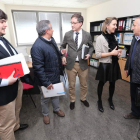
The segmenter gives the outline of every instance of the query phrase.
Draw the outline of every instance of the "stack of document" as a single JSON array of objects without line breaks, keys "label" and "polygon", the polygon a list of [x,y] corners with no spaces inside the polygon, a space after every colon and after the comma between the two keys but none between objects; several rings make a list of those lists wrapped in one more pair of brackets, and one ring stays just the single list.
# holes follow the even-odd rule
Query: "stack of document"
[{"label": "stack of document", "polygon": [[87,55],[89,51],[89,46],[88,46],[84,44],[83,43],[82,49],[82,53],[81,58],[83,59],[87,58],[84,56]]},{"label": "stack of document", "polygon": [[0,78],[7,78],[11,75],[14,70],[15,72],[14,77],[21,77],[27,74],[29,74],[29,72],[30,72],[25,60],[25,58],[24,58],[23,54],[16,54],[18,55],[11,56],[0,60]]},{"label": "stack of document", "polygon": [[131,18],[127,18],[126,22],[126,26],[125,30],[131,30],[131,25],[132,19]]},{"label": "stack of document", "polygon": [[116,38],[118,43],[121,44],[123,41],[123,33],[117,33],[117,34]]},{"label": "stack of document", "polygon": [[133,33],[124,33],[124,37],[123,44],[127,45],[131,45],[131,44],[133,37]]},{"label": "stack of document", "polygon": [[41,87],[43,94],[44,98],[52,97],[65,95],[66,92],[65,91],[64,85],[62,81],[61,83],[53,84],[54,89],[48,90],[46,87],[42,86]]}]

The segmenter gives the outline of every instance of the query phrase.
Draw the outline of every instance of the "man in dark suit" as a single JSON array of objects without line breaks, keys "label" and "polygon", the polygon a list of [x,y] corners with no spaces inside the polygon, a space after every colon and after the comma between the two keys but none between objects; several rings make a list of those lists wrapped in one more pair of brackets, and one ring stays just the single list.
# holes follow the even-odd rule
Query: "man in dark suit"
[{"label": "man in dark suit", "polygon": [[[132,28],[134,34],[129,54],[125,67],[125,72],[126,76],[129,76],[130,74],[130,87],[131,103],[131,113],[129,113],[125,115],[124,116],[125,119],[140,119],[140,106],[138,104],[137,99],[140,98],[140,97],[137,97],[137,92],[140,92],[140,17],[138,17],[134,22]],[[139,135],[137,135],[140,140],[140,130],[139,128],[138,134]]]},{"label": "man in dark suit", "polygon": [[[93,50],[93,45],[90,34],[82,29],[81,27],[83,24],[84,19],[83,18],[80,14],[74,14],[71,18],[71,20],[72,30],[68,32],[65,34],[63,42],[61,46],[61,52],[64,54],[66,51],[66,47],[68,44],[68,50],[66,59],[65,57],[62,58],[62,62],[65,66],[66,65],[67,72],[69,84],[70,105],[70,109],[73,110],[75,106],[75,83],[77,74],[78,74],[80,82],[80,98],[82,103],[87,107],[89,107],[89,104],[87,100],[86,101],[87,91],[87,83],[88,69],[88,65],[87,61],[92,54]],[[87,55],[86,54],[85,59],[83,59],[81,58],[82,52],[82,48],[83,44],[88,45],[89,47],[89,51]]]},{"label": "man in dark suit", "polygon": [[126,119],[136,119],[140,118],[140,106],[137,106],[136,103],[136,94],[138,90],[138,87],[140,87],[140,70],[139,72],[140,68],[140,17],[138,18],[134,21],[132,29],[134,34],[128,58],[126,62],[125,68],[125,72],[126,76],[129,76],[130,74],[130,87],[131,103],[131,113],[128,114],[123,117]]},{"label": "man in dark suit", "polygon": [[[0,136],[1,140],[15,140],[14,131],[27,128],[29,126],[26,124],[20,124],[19,114],[20,112],[22,101],[22,92],[23,90],[21,80],[17,80],[19,79],[13,77],[13,76],[15,72],[14,72],[7,78],[9,79],[1,79],[0,77]],[[6,22],[7,18],[7,16],[0,8],[0,59],[2,59],[17,54],[17,53],[13,46],[2,36],[5,35],[5,30],[7,26]]]}]

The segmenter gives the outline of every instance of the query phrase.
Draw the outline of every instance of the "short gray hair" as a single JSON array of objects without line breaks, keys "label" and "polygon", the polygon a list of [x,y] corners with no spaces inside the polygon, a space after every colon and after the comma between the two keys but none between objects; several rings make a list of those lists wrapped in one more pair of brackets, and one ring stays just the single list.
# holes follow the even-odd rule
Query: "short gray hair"
[{"label": "short gray hair", "polygon": [[38,33],[38,35],[42,36],[43,35],[45,34],[47,29],[49,30],[50,28],[49,23],[50,25],[50,21],[48,20],[42,20],[38,22],[36,28],[36,29]]}]

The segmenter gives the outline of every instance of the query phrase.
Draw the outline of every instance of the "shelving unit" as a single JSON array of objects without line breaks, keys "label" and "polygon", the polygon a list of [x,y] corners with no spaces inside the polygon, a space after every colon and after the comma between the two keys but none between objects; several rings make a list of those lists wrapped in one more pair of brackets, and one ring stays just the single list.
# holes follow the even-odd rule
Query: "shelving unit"
[{"label": "shelving unit", "polygon": [[[132,37],[131,35],[133,32],[131,29],[133,22],[135,19],[135,18],[140,16],[140,15],[136,15],[132,16],[122,17],[118,18],[117,23],[117,28],[115,32],[116,36],[118,35],[116,34],[122,33],[122,38],[120,39],[122,39],[121,43],[118,44],[121,45],[125,46],[126,50],[127,48],[126,55],[127,58],[127,55],[129,55],[130,46],[132,45],[128,44],[128,41],[127,44],[123,44],[124,40],[124,35],[127,35],[125,34],[126,32],[128,36],[128,34]],[[98,28],[101,24],[102,22],[103,24],[104,20],[102,20],[98,21],[90,22],[90,33],[95,47],[96,43],[96,37],[94,36],[101,35],[102,31],[100,30],[101,31],[97,30],[100,28]],[[130,81],[130,77],[126,78],[126,76],[124,74],[124,67],[127,59],[125,58],[119,58],[119,62],[121,70],[122,78],[123,80]],[[96,59],[97,58],[93,57],[90,59],[94,58],[92,59]],[[117,40],[118,38],[118,42],[120,41],[118,36]],[[89,59],[89,63],[90,65],[90,61]],[[126,30],[127,29],[129,30]],[[130,43],[130,40],[129,41]]]}]

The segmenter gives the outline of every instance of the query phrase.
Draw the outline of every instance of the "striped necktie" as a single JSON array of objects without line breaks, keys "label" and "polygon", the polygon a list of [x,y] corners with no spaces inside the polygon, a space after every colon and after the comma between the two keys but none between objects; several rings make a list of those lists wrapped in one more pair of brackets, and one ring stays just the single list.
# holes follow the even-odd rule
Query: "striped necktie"
[{"label": "striped necktie", "polygon": [[76,32],[75,43],[78,50],[78,34],[80,33]]}]

